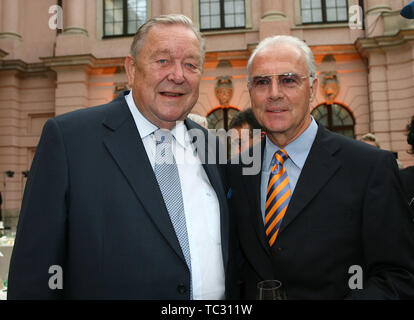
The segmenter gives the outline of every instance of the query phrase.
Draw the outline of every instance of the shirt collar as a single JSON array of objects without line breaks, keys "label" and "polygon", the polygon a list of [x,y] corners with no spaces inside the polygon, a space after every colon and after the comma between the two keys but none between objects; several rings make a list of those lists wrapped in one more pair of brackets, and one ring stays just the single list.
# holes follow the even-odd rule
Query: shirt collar
[{"label": "shirt collar", "polygon": [[[125,97],[126,101],[134,119],[137,128],[140,135],[141,139],[143,139],[153,134],[159,128],[151,122],[140,112],[135,103],[132,94],[132,89]],[[171,131],[172,134],[176,140],[183,148],[187,148],[190,140],[188,135],[188,131],[183,121],[179,121],[176,125]]]},{"label": "shirt collar", "polygon": [[[298,167],[301,171],[303,167],[311,148],[317,134],[318,126],[316,122],[312,116],[311,117],[312,119],[310,124],[306,130],[297,138],[286,146],[284,149],[288,154],[290,159],[296,167]],[[266,136],[266,141],[264,155],[264,159],[265,169],[268,170],[270,169],[271,161],[275,152],[281,149],[276,145]]]}]

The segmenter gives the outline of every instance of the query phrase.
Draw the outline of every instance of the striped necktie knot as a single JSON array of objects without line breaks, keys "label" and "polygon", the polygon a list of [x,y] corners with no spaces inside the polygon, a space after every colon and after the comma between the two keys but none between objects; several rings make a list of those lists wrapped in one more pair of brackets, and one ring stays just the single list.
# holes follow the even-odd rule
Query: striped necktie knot
[{"label": "striped necktie knot", "polygon": [[279,164],[283,165],[284,163],[288,158],[289,157],[286,151],[282,149],[279,149],[276,153],[275,151],[274,157],[272,159],[272,165]]},{"label": "striped necktie knot", "polygon": [[265,208],[265,227],[267,239],[270,246],[273,246],[279,231],[279,229],[286,211],[291,197],[291,193],[288,176],[285,168],[284,163],[289,157],[286,151],[281,149],[274,153],[272,160],[272,167],[269,178]]}]

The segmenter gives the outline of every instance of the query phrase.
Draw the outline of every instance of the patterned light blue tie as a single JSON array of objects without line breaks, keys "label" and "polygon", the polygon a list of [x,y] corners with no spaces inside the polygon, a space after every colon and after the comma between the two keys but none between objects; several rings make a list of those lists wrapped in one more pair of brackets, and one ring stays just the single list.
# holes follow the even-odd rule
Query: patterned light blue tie
[{"label": "patterned light blue tie", "polygon": [[[156,140],[156,151],[154,171],[166,206],[172,223],[181,247],[182,251],[191,274],[190,250],[187,231],[184,208],[180,180],[177,165],[172,150],[172,141],[173,137],[170,131],[159,129],[154,133]],[[192,290],[192,281],[190,275],[190,299],[193,299]]]}]

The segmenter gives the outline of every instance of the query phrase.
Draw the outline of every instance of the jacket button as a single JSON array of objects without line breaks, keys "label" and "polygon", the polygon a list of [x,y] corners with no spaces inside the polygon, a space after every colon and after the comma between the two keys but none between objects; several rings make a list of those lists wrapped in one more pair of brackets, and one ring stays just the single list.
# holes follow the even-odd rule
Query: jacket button
[{"label": "jacket button", "polygon": [[183,284],[181,284],[177,286],[177,291],[181,294],[185,294],[187,290],[185,285]]},{"label": "jacket button", "polygon": [[283,250],[281,247],[278,247],[277,249],[279,252]]}]

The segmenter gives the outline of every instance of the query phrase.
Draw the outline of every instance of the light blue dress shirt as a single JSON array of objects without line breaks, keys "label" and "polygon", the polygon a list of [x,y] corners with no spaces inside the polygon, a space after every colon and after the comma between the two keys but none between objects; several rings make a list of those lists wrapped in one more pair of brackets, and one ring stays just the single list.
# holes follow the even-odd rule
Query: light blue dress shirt
[{"label": "light blue dress shirt", "polygon": [[[285,161],[284,165],[288,175],[290,188],[292,195],[308,155],[317,133],[318,126],[313,117],[311,123],[305,131],[300,136],[283,148],[290,157]],[[266,135],[266,141],[262,163],[261,180],[261,209],[263,220],[265,219],[265,211],[266,195],[271,166],[271,162],[275,152],[277,152],[280,148],[269,140],[269,139]]]}]

